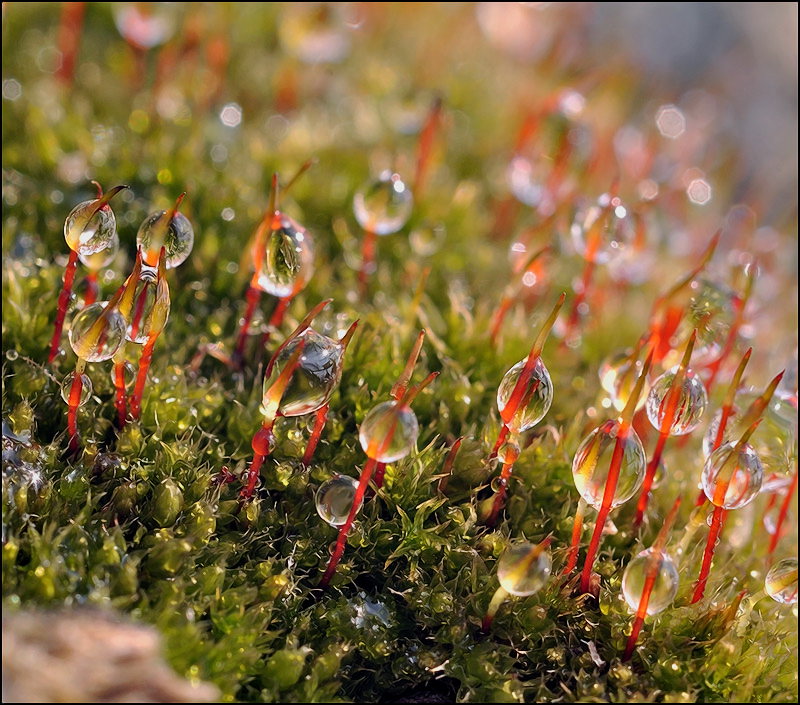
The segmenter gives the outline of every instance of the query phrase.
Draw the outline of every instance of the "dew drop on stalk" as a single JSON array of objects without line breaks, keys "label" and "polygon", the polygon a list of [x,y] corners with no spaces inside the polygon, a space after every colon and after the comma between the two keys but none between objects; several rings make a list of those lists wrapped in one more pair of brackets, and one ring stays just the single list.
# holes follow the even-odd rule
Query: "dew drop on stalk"
[{"label": "dew drop on stalk", "polygon": [[258,288],[276,297],[286,297],[303,288],[313,275],[314,263],[313,240],[309,233],[294,220],[283,214],[276,214],[272,229],[267,239],[261,265],[257,275]]},{"label": "dew drop on stalk", "polygon": [[282,416],[300,416],[315,412],[328,402],[341,377],[344,346],[339,342],[318,333],[310,327],[292,339],[278,354],[270,374],[266,375],[263,383],[264,405],[268,404],[267,397],[270,389],[293,354],[302,343],[303,349],[297,367],[280,401],[279,411]]},{"label": "dew drop on stalk", "polygon": [[124,342],[127,325],[123,316],[115,309],[109,312],[104,311],[108,302],[98,302],[83,309],[73,319],[69,334],[70,343],[76,355],[80,358],[89,362],[97,362],[110,359],[118,350]]},{"label": "dew drop on stalk", "polygon": [[79,203],[68,215],[65,221],[64,230],[65,239],[70,248],[83,257],[88,257],[109,248],[117,236],[115,215],[108,204],[97,209],[97,198]]},{"label": "dew drop on stalk", "polygon": [[137,246],[142,248],[144,265],[157,268],[161,246],[166,247],[166,268],[171,269],[177,267],[187,259],[192,250],[194,241],[194,232],[190,221],[181,212],[169,210],[161,210],[150,214],[141,224],[137,234]]},{"label": "dew drop on stalk", "polygon": [[[631,361],[631,355],[627,352],[622,351],[611,356],[602,363],[599,370],[599,377],[601,385],[608,394],[609,399],[616,410],[622,412],[636,384],[637,379],[643,367],[643,361],[636,359]],[[637,404],[637,411],[644,405],[649,389],[649,384],[645,381],[642,393]]]},{"label": "dew drop on stalk", "polygon": [[410,407],[393,400],[381,403],[371,409],[366,416],[359,429],[359,441],[366,454],[378,462],[389,463],[399,460],[411,453],[416,443],[419,432],[419,427],[416,415]]},{"label": "dew drop on stalk", "polygon": [[[699,376],[691,369],[687,369],[683,383],[681,387],[674,418],[668,434],[679,436],[691,433],[699,424],[708,402],[707,394],[703,383]],[[669,391],[678,370],[676,366],[659,376],[652,385],[646,401],[646,410],[649,421],[658,431],[667,412],[667,402]]]},{"label": "dew drop on stalk", "polygon": [[360,226],[366,230],[380,236],[388,235],[398,231],[405,225],[411,214],[413,206],[413,196],[410,189],[398,174],[386,170],[377,178],[364,185],[355,194],[353,204],[354,214]]},{"label": "dew drop on stalk", "polygon": [[[81,391],[78,406],[84,406],[89,400],[93,391],[91,379],[85,373],[81,375]],[[75,372],[73,371],[66,375],[60,385],[60,393],[64,402],[69,404],[72,387],[74,382]]]},{"label": "dew drop on stalk", "polygon": [[[679,585],[679,576],[676,566],[672,559],[667,553],[662,551],[661,562],[647,606],[647,614],[651,616],[660,613],[670,605],[676,596]],[[649,548],[642,551],[628,563],[623,574],[622,589],[625,600],[631,610],[637,612],[645,585],[652,556],[655,549]]]},{"label": "dew drop on stalk", "polygon": [[[609,420],[596,428],[582,441],[573,459],[572,471],[575,485],[583,499],[594,508],[599,509],[602,503],[611,463],[620,428],[620,422]],[[629,500],[641,487],[645,474],[647,462],[642,442],[634,430],[630,429],[624,441],[623,454],[614,495],[611,502],[611,508],[615,508]]]},{"label": "dew drop on stalk", "polygon": [[[535,364],[523,397],[528,403],[520,405],[511,421],[506,424],[520,433],[532,428],[542,420],[549,410],[553,399],[553,384],[548,370],[541,358],[538,358]],[[506,372],[498,388],[497,397],[498,410],[502,413],[510,399],[525,366],[527,359],[522,359]]]},{"label": "dew drop on stalk", "polygon": [[[759,458],[753,447],[746,443],[737,450],[737,443],[727,442],[712,453],[705,463],[701,477],[703,491],[711,503],[729,510],[741,508],[751,502],[760,491],[763,480],[763,468]],[[723,496],[717,499],[717,492],[721,494],[724,482],[728,483]]]},{"label": "dew drop on stalk", "polygon": [[693,330],[697,330],[697,340],[693,353],[693,360],[696,365],[703,366],[716,360],[722,352],[737,317],[737,297],[734,291],[726,285],[703,278],[699,278],[691,283],[692,293],[685,315],[682,319],[673,338],[675,341],[686,340]]},{"label": "dew drop on stalk", "polygon": [[332,526],[338,527],[344,524],[352,508],[358,485],[358,480],[349,476],[338,475],[322,484],[317,490],[315,498],[316,509],[319,515],[324,521]]},{"label": "dew drop on stalk", "polygon": [[627,248],[632,247],[636,237],[636,226],[628,210],[619,197],[605,193],[593,204],[579,208],[570,230],[572,244],[576,252],[586,260],[599,264],[606,264],[623,255]]},{"label": "dew drop on stalk", "polygon": [[[520,445],[518,437],[511,437],[498,448],[497,457],[500,463],[514,463],[518,457],[521,451]],[[498,478],[493,478],[499,481],[499,476]]]},{"label": "dew drop on stalk", "polygon": [[[137,372],[136,366],[128,360],[126,360],[123,365],[123,370],[125,387],[128,391],[132,388],[136,380]],[[110,372],[110,377],[112,384],[116,384],[116,371],[112,368]]]},{"label": "dew drop on stalk", "polygon": [[775,601],[782,604],[796,604],[798,596],[798,562],[796,558],[788,558],[780,561],[773,565],[768,572],[765,579],[765,591]]},{"label": "dew drop on stalk", "polygon": [[532,595],[541,589],[546,583],[551,573],[552,561],[550,551],[543,547],[523,541],[511,545],[503,554],[498,562],[497,574],[501,587],[512,595],[522,597]]},{"label": "dew drop on stalk", "polygon": [[109,266],[113,261],[119,250],[119,240],[118,235],[115,231],[111,239],[105,248],[91,253],[84,253],[80,251],[78,253],[79,260],[90,270],[96,272]]},{"label": "dew drop on stalk", "polygon": [[[708,458],[714,448],[722,418],[723,413],[723,409],[719,409],[714,415],[709,424],[702,441],[702,450],[704,458]],[[735,432],[740,416],[738,407],[734,407],[728,416],[726,424],[726,428],[723,434],[720,445],[721,445],[735,436]]]},{"label": "dew drop on stalk", "polygon": [[153,311],[157,297],[157,277],[155,273],[146,270],[141,273],[136,285],[133,296],[133,303],[126,332],[126,339],[130,342],[141,345],[145,344],[151,334],[151,325],[153,321]]}]

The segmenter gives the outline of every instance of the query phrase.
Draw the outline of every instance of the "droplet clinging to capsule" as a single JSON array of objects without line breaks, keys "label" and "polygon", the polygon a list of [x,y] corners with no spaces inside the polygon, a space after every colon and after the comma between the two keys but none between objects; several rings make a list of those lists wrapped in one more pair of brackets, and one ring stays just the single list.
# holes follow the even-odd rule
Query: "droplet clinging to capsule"
[{"label": "droplet clinging to capsule", "polygon": [[550,575],[552,564],[551,554],[547,548],[522,541],[512,545],[506,550],[498,561],[497,574],[501,587],[510,594],[521,597],[532,595],[541,589],[546,583]]},{"label": "droplet clinging to capsule", "polygon": [[694,364],[702,366],[714,361],[719,357],[725,345],[736,319],[737,298],[735,292],[727,286],[702,277],[691,284],[694,292],[687,307],[686,314],[682,319],[672,340],[686,340],[693,330],[697,330],[697,341],[693,353]]},{"label": "droplet clinging to capsule", "polygon": [[337,475],[323,484],[318,489],[315,496],[316,509],[320,517],[326,522],[332,526],[338,527],[344,524],[352,508],[359,482],[354,478],[343,475]]},{"label": "droplet clinging to capsule", "polygon": [[798,599],[798,562],[796,558],[790,558],[779,561],[771,567],[765,578],[765,591],[774,601],[784,604],[796,604]]},{"label": "droplet clinging to capsule", "polygon": [[[82,406],[88,402],[92,394],[93,389],[91,380],[85,373],[81,375],[81,382],[80,397],[78,402],[78,406]],[[70,403],[70,398],[76,372],[72,371],[66,375],[60,385],[60,394],[65,403]]]},{"label": "droplet clinging to capsule", "polygon": [[383,463],[394,462],[408,455],[413,449],[419,433],[419,425],[415,414],[411,408],[396,401],[388,401],[379,404],[369,411],[361,425],[359,432],[359,441],[367,456]]},{"label": "droplet clinging to capsule", "polygon": [[110,359],[119,349],[124,342],[127,325],[122,315],[117,310],[105,311],[108,302],[98,302],[83,309],[73,319],[69,334],[70,343],[76,355],[80,358],[90,362],[97,362]]},{"label": "droplet clinging to capsule", "polygon": [[157,278],[151,271],[144,271],[138,279],[132,299],[133,303],[126,332],[126,339],[133,343],[141,345],[147,342],[150,332],[153,310],[156,302],[157,286]]},{"label": "droplet clinging to capsule", "polygon": [[64,236],[69,247],[80,255],[86,257],[107,249],[112,243],[116,235],[116,220],[113,212],[108,204],[97,209],[98,198],[78,203],[67,216],[64,226]]},{"label": "droplet clinging to capsule", "polygon": [[[700,377],[691,369],[687,369],[679,394],[676,407],[675,415],[669,430],[669,434],[678,436],[690,433],[698,426],[706,408],[708,401],[706,390]],[[647,397],[646,408],[648,419],[655,429],[659,430],[667,412],[667,402],[669,395],[669,391],[678,371],[678,367],[674,367],[658,377],[653,384]]]},{"label": "droplet clinging to capsule", "polygon": [[[701,478],[703,490],[710,502],[727,510],[740,508],[750,503],[760,491],[763,480],[763,468],[758,455],[752,447],[746,443],[737,450],[737,443],[729,442],[719,447],[706,461]],[[723,494],[723,485],[727,481]]]},{"label": "droplet clinging to capsule", "polygon": [[[573,477],[577,489],[586,502],[597,509],[601,506],[620,426],[619,421],[609,420],[592,431],[582,442],[575,454],[572,467]],[[641,487],[645,474],[647,462],[642,442],[634,430],[630,429],[624,441],[623,454],[614,495],[611,502],[612,509],[629,500]]]},{"label": "droplet clinging to capsule", "polygon": [[[553,386],[549,372],[542,360],[538,358],[535,364],[523,397],[528,403],[520,404],[512,420],[506,424],[518,433],[531,429],[542,420],[550,408],[553,398]],[[517,363],[506,372],[499,386],[497,394],[497,401],[498,409],[502,413],[510,399],[526,363],[526,358]]]},{"label": "droplet clinging to capsule", "polygon": [[[661,552],[661,560],[656,579],[649,597],[647,608],[647,614],[652,616],[661,612],[669,606],[676,596],[679,585],[679,575],[676,567],[671,557],[666,552]],[[648,548],[640,553],[628,563],[623,574],[622,589],[625,600],[632,611],[638,610],[655,548]]]},{"label": "droplet clinging to capsule", "polygon": [[263,389],[265,401],[272,386],[286,364],[302,342],[303,348],[298,364],[289,384],[280,401],[279,412],[284,416],[299,416],[315,412],[329,400],[341,377],[344,349],[341,344],[308,328],[304,332],[292,339],[278,355],[270,374],[264,378]]},{"label": "droplet clinging to capsule", "polygon": [[303,288],[313,275],[314,261],[313,242],[311,236],[303,227],[287,216],[278,213],[273,223],[273,228],[267,238],[264,252],[257,278],[258,287],[275,297],[286,297]]},{"label": "droplet clinging to capsule", "polygon": [[597,264],[607,264],[624,253],[626,249],[632,246],[636,236],[636,228],[628,209],[616,195],[604,194],[595,203],[579,209],[570,230],[573,247],[580,256]]},{"label": "droplet clinging to capsule", "polygon": [[377,178],[365,185],[355,194],[353,205],[355,217],[361,227],[380,236],[388,235],[398,231],[404,226],[410,217],[413,206],[413,196],[411,191],[398,174],[385,171]]},{"label": "droplet clinging to capsule", "polygon": [[88,253],[78,252],[79,259],[89,270],[97,272],[109,266],[116,256],[119,250],[119,239],[116,231],[108,244],[105,248],[92,253]]},{"label": "droplet clinging to capsule", "polygon": [[137,234],[137,246],[142,247],[142,256],[144,265],[157,268],[161,247],[166,247],[166,268],[171,269],[177,267],[187,259],[193,248],[194,236],[193,228],[189,220],[181,213],[175,210],[162,210],[150,214],[142,223]]},{"label": "droplet clinging to capsule", "polygon": [[[602,364],[599,371],[600,384],[608,394],[614,408],[621,412],[624,408],[636,384],[637,379],[643,367],[643,360],[631,360],[631,355],[626,352],[620,352],[606,359]],[[646,380],[636,408],[639,409],[644,405],[649,388]]]}]

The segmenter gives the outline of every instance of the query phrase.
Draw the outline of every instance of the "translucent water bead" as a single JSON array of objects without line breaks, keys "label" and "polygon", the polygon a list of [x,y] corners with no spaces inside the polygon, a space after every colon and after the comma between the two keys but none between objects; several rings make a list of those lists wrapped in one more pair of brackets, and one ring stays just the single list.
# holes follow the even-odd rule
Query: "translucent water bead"
[{"label": "translucent water bead", "polygon": [[700,367],[716,360],[723,350],[736,317],[737,296],[734,291],[724,284],[701,278],[690,283],[693,292],[684,316],[674,336],[677,341],[686,340],[693,330],[697,330],[697,340],[693,353],[693,362]]},{"label": "translucent water bead", "polygon": [[[624,408],[635,386],[637,379],[641,372],[644,363],[639,360],[632,361],[629,354],[625,352],[619,352],[606,359],[602,364],[599,371],[600,384],[608,394],[614,408],[621,412]],[[644,386],[637,405],[637,410],[643,406],[650,386],[645,382]]]},{"label": "translucent water bead", "polygon": [[[670,435],[685,435],[693,431],[699,424],[708,402],[706,390],[700,377],[691,369],[687,369],[676,407],[676,413],[669,431]],[[666,402],[670,388],[678,370],[676,366],[659,376],[653,384],[647,397],[646,404],[646,411],[649,421],[659,431],[666,412]]]},{"label": "translucent water bead", "polygon": [[124,342],[127,325],[122,315],[116,310],[105,312],[107,302],[98,302],[83,309],[73,319],[69,334],[69,339],[71,346],[78,357],[89,362],[97,362],[110,359],[119,349]]},{"label": "translucent water bead", "polygon": [[768,572],[765,579],[765,591],[774,601],[784,604],[796,604],[798,599],[798,562],[796,558],[782,560],[773,565]]},{"label": "translucent water bead", "polygon": [[527,542],[520,542],[512,545],[504,552],[498,562],[497,574],[501,587],[509,593],[516,596],[523,597],[534,594],[545,585],[551,573],[552,561],[550,553],[547,549]]},{"label": "translucent water bead", "polygon": [[[601,506],[620,426],[618,421],[609,420],[595,429],[583,440],[575,454],[572,466],[573,478],[577,489],[584,500],[598,510]],[[624,442],[622,461],[620,465],[616,488],[611,504],[612,509],[628,501],[639,490],[644,478],[647,462],[643,445],[635,431],[631,428]]]},{"label": "translucent water bead", "polygon": [[377,405],[369,411],[359,429],[359,441],[366,454],[379,462],[388,463],[396,461],[408,455],[414,447],[419,433],[419,428],[416,416],[411,408],[396,401],[388,401]]},{"label": "translucent water bead", "polygon": [[[78,406],[82,406],[87,403],[91,396],[93,389],[91,379],[85,374],[81,374],[81,391]],[[66,375],[60,385],[60,394],[65,403],[69,404],[72,387],[75,376],[74,371]]]},{"label": "translucent water bead", "polygon": [[[763,481],[763,468],[757,453],[749,444],[744,444],[737,452],[735,443],[727,442],[714,451],[706,461],[701,477],[703,491],[711,503],[727,510],[740,508],[751,502],[760,491]],[[730,478],[723,498],[719,501],[714,498],[721,482],[725,482],[727,478]]]},{"label": "translucent water bead", "polygon": [[78,256],[81,262],[90,270],[96,272],[109,266],[117,255],[119,248],[119,238],[115,231],[113,236],[109,243],[105,248],[89,254],[85,254],[79,251]]},{"label": "translucent water bead", "polygon": [[413,206],[413,196],[409,188],[396,173],[385,171],[377,178],[364,185],[354,196],[354,214],[361,227],[380,236],[384,236],[398,231],[404,226],[410,217]]},{"label": "translucent water bead", "polygon": [[[553,386],[549,372],[540,357],[534,365],[532,374],[522,398],[527,397],[530,391],[530,396],[526,404],[520,405],[511,421],[506,424],[518,433],[524,432],[539,423],[549,410],[553,399]],[[525,366],[527,360],[523,359],[510,368],[504,376],[498,389],[497,396],[498,409],[502,413],[506,406]]]},{"label": "translucent water bead", "polygon": [[341,475],[336,476],[322,484],[318,489],[315,496],[316,509],[319,515],[324,521],[332,526],[338,527],[344,524],[351,510],[355,497],[358,481],[352,477]]},{"label": "translucent water bead", "polygon": [[571,239],[575,251],[585,259],[600,264],[605,264],[622,255],[625,250],[633,244],[636,236],[635,224],[626,207],[618,197],[604,194],[593,204],[579,208],[570,230]]},{"label": "translucent water bead", "polygon": [[301,341],[304,341],[303,351],[291,380],[281,399],[279,410],[282,415],[291,417],[304,415],[315,412],[328,402],[341,377],[342,370],[343,348],[339,343],[309,328],[288,343],[278,356],[269,376],[265,377],[263,385],[264,407],[268,406],[267,397],[269,390]]},{"label": "translucent water bead", "polygon": [[[662,551],[661,562],[647,605],[647,614],[651,616],[661,612],[669,606],[676,596],[679,585],[679,575],[676,567],[671,557],[666,553]],[[642,551],[628,563],[623,574],[622,589],[625,600],[632,611],[638,610],[648,573],[654,549],[649,548]]]},{"label": "translucent water bead", "polygon": [[64,229],[65,240],[71,249],[80,255],[88,256],[104,250],[110,246],[116,236],[116,222],[114,214],[109,205],[105,205],[95,211],[98,198],[80,203],[74,207],[65,220]]},{"label": "translucent water bead", "polygon": [[156,300],[157,286],[157,276],[149,271],[144,271],[141,275],[135,289],[130,317],[130,322],[126,330],[126,339],[133,343],[142,345],[147,342],[150,332],[154,305]]},{"label": "translucent water bead", "polygon": [[173,217],[167,222],[171,211],[162,210],[150,214],[141,224],[137,234],[137,245],[142,248],[144,264],[150,267],[157,267],[160,251],[163,245],[166,249],[166,268],[171,269],[177,267],[187,259],[193,248],[194,236],[193,228],[189,220],[179,212],[175,212]]},{"label": "translucent water bead", "polygon": [[257,280],[259,288],[275,297],[287,297],[297,289],[302,289],[312,276],[314,267],[314,253],[312,237],[304,228],[287,216],[281,214],[268,237]]}]

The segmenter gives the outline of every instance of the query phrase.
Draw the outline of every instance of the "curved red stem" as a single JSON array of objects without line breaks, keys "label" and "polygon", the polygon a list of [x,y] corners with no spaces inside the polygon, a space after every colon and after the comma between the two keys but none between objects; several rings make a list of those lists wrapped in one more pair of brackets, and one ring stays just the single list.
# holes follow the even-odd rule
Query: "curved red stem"
[{"label": "curved red stem", "polygon": [[135,420],[139,420],[141,413],[141,403],[148,373],[152,358],[153,349],[158,335],[149,337],[143,347],[142,354],[139,361],[139,367],[133,393],[130,402],[131,415]]},{"label": "curved red stem", "polygon": [[118,421],[118,428],[121,429],[126,425],[127,419],[127,403],[125,379],[125,362],[114,362],[115,407],[117,411]]},{"label": "curved red stem", "polygon": [[707,582],[717,542],[725,521],[727,513],[723,507],[715,506],[712,518],[712,522],[704,551],[700,572],[696,582],[692,598],[690,604],[694,604],[702,599]]},{"label": "curved red stem", "polygon": [[53,362],[58,353],[60,340],[63,329],[63,325],[70,298],[78,259],[78,251],[70,250],[69,258],[65,270],[62,289],[59,295],[53,337],[52,336],[48,360],[48,364]]},{"label": "curved red stem", "polygon": [[86,283],[86,289],[84,293],[84,305],[87,306],[91,305],[96,302],[99,293],[98,276],[97,271],[90,271],[87,276]]},{"label": "curved red stem", "polygon": [[345,522],[340,528],[334,549],[324,574],[320,582],[321,587],[326,587],[330,581],[343,555],[346,545],[346,540],[356,515],[362,503],[370,479],[377,464],[376,460],[369,457],[361,473],[351,509]]},{"label": "curved red stem", "polygon": [[633,524],[635,528],[641,525],[649,500],[649,496],[657,469],[661,460],[668,434],[660,433],[651,459],[647,466],[645,476],[637,505],[636,513]]},{"label": "curved red stem", "polygon": [[791,484],[782,502],[774,533],[771,538],[768,550],[769,557],[774,553],[781,535],[782,531],[788,512],[792,498],[798,486],[798,472],[796,468]]},{"label": "curved red stem", "polygon": [[262,335],[261,345],[266,347],[271,337],[272,331],[278,328],[282,323],[289,305],[296,294],[293,293],[287,296],[279,298],[276,306],[268,322],[268,326],[266,332]]},{"label": "curved red stem", "polygon": [[301,462],[307,467],[309,466],[325,426],[329,410],[329,404],[325,404],[316,412],[314,428],[310,437]]},{"label": "curved red stem", "polygon": [[80,444],[80,440],[77,422],[77,414],[80,404],[80,400],[82,389],[82,372],[79,368],[75,371],[70,390],[68,406],[68,429],[70,437],[69,442],[69,447],[70,453],[75,453],[79,450]]}]

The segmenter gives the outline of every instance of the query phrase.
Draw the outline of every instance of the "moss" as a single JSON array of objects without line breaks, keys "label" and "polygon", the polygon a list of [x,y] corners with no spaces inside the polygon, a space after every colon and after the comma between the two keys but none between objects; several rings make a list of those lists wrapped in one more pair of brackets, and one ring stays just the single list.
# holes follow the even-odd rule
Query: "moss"
[{"label": "moss", "polygon": [[[387,27],[359,46],[341,74],[311,73],[300,85],[303,103],[287,120],[275,114],[266,76],[293,66],[275,45],[275,9],[207,10],[231,15],[231,70],[220,102],[238,101],[245,117],[241,128],[222,128],[215,112],[204,112],[204,87],[189,65],[177,67],[166,96],[177,103],[177,113],[150,111],[149,88],[131,88],[132,59],[103,6],[92,4],[87,14],[78,80],[70,93],[59,93],[32,60],[43,39],[54,41],[57,19],[53,6],[11,6],[4,21],[4,72],[24,86],[21,98],[4,102],[3,329],[3,605],[96,605],[118,609],[161,630],[170,663],[179,673],[215,683],[228,701],[313,702],[393,700],[404,696],[475,702],[561,701],[792,701],[797,689],[797,628],[792,613],[764,600],[731,615],[723,610],[742,588],[756,593],[763,578],[766,539],[756,526],[753,541],[739,548],[723,538],[705,602],[685,605],[705,538],[700,531],[680,559],[682,586],[675,608],[647,622],[632,663],[619,662],[631,617],[620,595],[621,571],[631,556],[651,542],[666,508],[699,472],[698,439],[667,451],[672,472],[660,486],[642,536],[630,529],[632,506],[614,513],[618,534],[606,538],[597,565],[602,578],[598,603],[576,599],[554,577],[537,596],[505,602],[488,637],[479,633],[480,620],[497,585],[495,563],[511,538],[553,536],[555,570],[562,566],[577,500],[570,469],[572,453],[601,410],[596,371],[605,354],[634,341],[646,325],[648,305],[688,263],[668,258],[634,297],[616,299],[584,322],[586,334],[579,350],[562,350],[554,340],[544,351],[557,394],[546,420],[553,432],[537,433],[518,461],[503,522],[492,531],[478,521],[495,470],[484,462],[499,427],[494,396],[503,372],[525,354],[551,300],[580,273],[581,262],[565,254],[551,261],[547,294],[512,307],[498,350],[487,343],[490,318],[508,276],[505,246],[490,239],[490,199],[517,117],[504,94],[505,79],[485,93],[467,79],[475,57],[453,74],[436,73],[450,109],[446,154],[439,154],[430,187],[405,232],[378,242],[379,264],[366,299],[357,299],[358,232],[349,210],[351,195],[369,172],[366,154],[388,146],[412,155],[416,137],[383,142],[405,95],[431,96],[403,74],[405,28],[391,44],[397,56],[379,58]],[[75,363],[71,351],[49,368],[44,365],[63,265],[62,222],[71,205],[89,196],[89,184],[65,177],[71,159],[104,184],[129,183],[133,197],[115,204],[123,246],[100,285],[108,296],[131,267],[136,227],[147,213],[186,189],[186,211],[198,234],[193,255],[169,275],[173,315],[155,349],[141,420],[117,434],[109,364],[88,365],[95,395],[78,417],[86,448],[79,460],[66,460],[66,416],[58,385]],[[318,300],[334,297],[333,312],[320,317],[331,329],[361,319],[313,466],[306,472],[299,464],[310,420],[281,420],[274,457],[264,466],[257,498],[244,510],[236,500],[240,481],[220,482],[225,467],[239,477],[251,455],[250,439],[259,425],[260,373],[266,358],[253,335],[244,372],[233,373],[209,356],[194,371],[188,363],[203,344],[234,339],[249,273],[239,259],[266,200],[268,176],[276,168],[286,175],[311,154],[319,161],[284,205],[316,235],[318,272],[292,306],[283,334]],[[430,331],[417,371],[442,373],[415,403],[421,429],[417,453],[387,468],[385,486],[362,510],[330,590],[317,588],[336,531],[317,518],[313,491],[336,472],[355,476],[364,461],[356,430],[373,403],[386,399],[418,328]],[[404,234],[430,222],[443,223],[447,236],[434,253],[414,246]],[[636,94],[624,83],[601,89],[595,100],[625,111]],[[465,435],[445,496],[436,491],[449,442]],[[418,305],[413,291],[428,267],[430,275]],[[221,163],[208,156],[221,144],[228,156]],[[544,67],[550,82],[564,82],[557,69]],[[543,240],[556,242],[567,220]],[[274,304],[263,297],[261,323]],[[794,528],[784,545],[797,546]],[[271,37],[256,49],[253,37]]]}]

